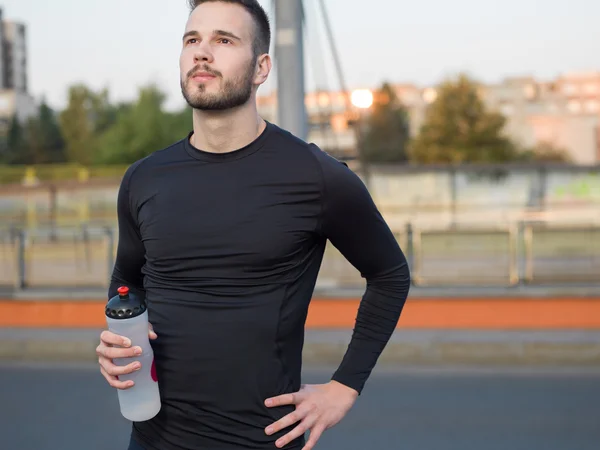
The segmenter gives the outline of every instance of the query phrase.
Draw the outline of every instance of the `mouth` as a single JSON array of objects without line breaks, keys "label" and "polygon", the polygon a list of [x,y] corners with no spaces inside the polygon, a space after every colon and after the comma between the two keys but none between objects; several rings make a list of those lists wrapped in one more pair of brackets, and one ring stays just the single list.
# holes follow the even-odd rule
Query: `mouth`
[{"label": "mouth", "polygon": [[201,82],[205,82],[216,78],[217,77],[207,72],[198,72],[194,74],[193,74],[191,78],[195,81]]}]

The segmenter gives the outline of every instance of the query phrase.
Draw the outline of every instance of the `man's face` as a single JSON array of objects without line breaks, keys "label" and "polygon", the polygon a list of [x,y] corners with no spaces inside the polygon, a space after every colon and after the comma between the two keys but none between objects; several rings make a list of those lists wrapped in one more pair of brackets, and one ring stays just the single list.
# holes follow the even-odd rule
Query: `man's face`
[{"label": "man's face", "polygon": [[183,96],[192,108],[202,110],[224,110],[243,105],[250,99],[253,88],[257,82],[257,72],[256,59],[253,54],[254,24],[252,17],[244,8],[238,5],[219,2],[210,2],[199,5],[192,13],[187,23],[183,39],[180,60],[181,87]]}]

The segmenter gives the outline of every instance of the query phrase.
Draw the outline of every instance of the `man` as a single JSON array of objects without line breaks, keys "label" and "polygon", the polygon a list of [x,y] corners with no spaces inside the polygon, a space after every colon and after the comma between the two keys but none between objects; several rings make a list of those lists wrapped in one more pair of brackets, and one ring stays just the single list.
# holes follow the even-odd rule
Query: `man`
[{"label": "man", "polygon": [[[194,0],[183,37],[180,61],[182,93],[193,109],[193,131],[184,139],[133,164],[124,175],[118,197],[119,244],[108,296],[113,297],[121,284],[147,297],[162,409],[152,420],[133,424],[130,449],[161,450],[190,449],[312,449],[324,431],[339,422],[352,407],[395,328],[409,290],[409,273],[404,255],[359,178],[343,164],[257,115],[256,92],[271,72],[269,20],[256,0]],[[300,380],[304,324],[327,239],[365,276],[368,285],[357,314],[355,329],[343,360],[327,384],[303,386]],[[117,390],[131,387],[117,376],[134,371],[135,363],[119,368],[113,359],[136,355],[124,338],[104,330],[97,351],[102,374]]]}]

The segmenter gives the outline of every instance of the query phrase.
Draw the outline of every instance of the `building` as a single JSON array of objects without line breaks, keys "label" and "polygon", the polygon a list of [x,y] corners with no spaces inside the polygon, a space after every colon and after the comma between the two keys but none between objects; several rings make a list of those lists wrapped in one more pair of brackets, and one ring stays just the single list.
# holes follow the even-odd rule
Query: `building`
[{"label": "building", "polygon": [[[479,91],[482,99],[489,109],[500,113],[507,118],[505,133],[523,148],[534,148],[542,144],[548,144],[565,150],[575,164],[600,164],[600,72],[569,73],[550,81],[537,80],[532,77],[516,77],[508,78],[497,84],[481,85]],[[341,92],[312,92],[306,94],[306,104],[310,125],[309,139],[336,156],[350,160],[356,156],[356,118],[361,114],[368,114],[368,108],[358,107]],[[414,84],[397,84],[393,85],[396,95],[407,109],[410,119],[410,132],[413,137],[417,135],[425,119],[428,107],[437,99],[436,86],[421,87]],[[259,111],[269,120],[277,122],[277,101],[275,92],[258,98]]]},{"label": "building", "polygon": [[[359,110],[352,105],[347,95],[341,92],[329,92],[321,91],[306,93],[305,102],[309,119],[308,141],[313,142],[333,155],[342,159],[351,159],[355,158],[356,140],[356,130],[353,126],[352,114],[357,115]],[[277,93],[273,91],[267,95],[258,96],[257,103],[259,112],[264,119],[277,124]]]},{"label": "building", "polygon": [[28,67],[26,29],[24,24],[4,20],[3,13],[0,8],[0,129],[0,133],[4,133],[8,128],[12,119],[16,115],[19,120],[23,122],[36,113],[37,107],[35,100],[29,92],[28,79]]},{"label": "building", "polygon": [[3,31],[3,46],[3,57],[2,61],[3,69],[3,80],[5,89],[13,89],[20,92],[28,92],[26,30],[25,25],[13,22],[5,22],[2,27]]},{"label": "building", "polygon": [[501,84],[482,87],[482,96],[489,107],[502,113],[507,119],[506,133],[522,146],[530,148],[543,143],[549,143],[556,147],[566,150],[572,161],[579,164],[595,164],[600,162],[600,72],[569,73],[550,81],[540,81],[530,77],[505,79]]},{"label": "building", "polygon": [[[569,73],[550,81],[543,81],[530,77],[510,77],[497,84],[480,85],[479,92],[484,103],[490,110],[498,112],[506,118],[505,133],[521,147],[531,149],[544,144],[549,144],[557,148],[564,149],[574,163],[586,165],[600,163],[600,72],[588,72],[584,73]],[[411,119],[411,134],[415,136],[423,123],[428,106],[437,98],[436,87],[420,88],[412,84],[395,85],[396,93],[407,108]]]}]

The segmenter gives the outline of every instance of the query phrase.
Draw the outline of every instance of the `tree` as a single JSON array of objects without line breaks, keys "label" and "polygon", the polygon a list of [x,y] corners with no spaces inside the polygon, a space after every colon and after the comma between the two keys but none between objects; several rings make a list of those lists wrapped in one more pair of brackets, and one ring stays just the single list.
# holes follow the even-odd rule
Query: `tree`
[{"label": "tree", "polygon": [[92,121],[93,94],[85,85],[76,85],[69,88],[69,98],[67,107],[62,112],[60,116],[60,125],[66,144],[66,152],[69,161],[87,165],[91,160],[95,150],[94,133],[94,125]]},{"label": "tree", "polygon": [[99,150],[95,162],[102,164],[129,164],[173,143],[183,138],[192,128],[192,117],[191,112],[188,108],[178,113],[168,113],[163,110],[165,96],[154,84],[141,88],[136,103],[126,108],[122,108],[117,117],[116,121],[102,136],[99,143]]},{"label": "tree", "polygon": [[44,142],[41,133],[41,125],[38,117],[30,117],[27,121],[24,128],[24,153],[25,159],[22,163],[29,164],[41,164],[45,162],[44,147]]},{"label": "tree", "polygon": [[523,161],[550,162],[572,163],[572,159],[569,155],[569,151],[550,142],[543,141],[538,143],[532,148],[524,150],[521,155]]},{"label": "tree", "polygon": [[3,162],[10,164],[27,164],[28,155],[26,153],[26,146],[24,130],[16,114],[12,117],[8,131],[6,144],[7,148],[3,157]]},{"label": "tree", "polygon": [[427,111],[425,121],[410,150],[410,157],[413,162],[424,163],[500,162],[511,161],[519,158],[519,153],[515,145],[503,133],[505,118],[497,113],[487,111],[478,94],[477,85],[465,75],[461,75],[455,80],[448,80],[439,87],[437,97]]},{"label": "tree", "polygon": [[88,165],[95,160],[98,149],[100,135],[110,128],[115,122],[121,106],[112,105],[109,100],[108,90],[104,89],[98,93],[81,84],[70,86],[68,107],[60,114],[60,128],[66,144],[67,159],[72,162]]},{"label": "tree", "polygon": [[38,116],[35,121],[34,127],[36,132],[27,134],[31,136],[38,133],[43,162],[52,163],[61,163],[66,161],[65,144],[55,113],[47,104],[44,99],[39,108]]},{"label": "tree", "polygon": [[364,161],[385,163],[394,162],[407,162],[407,144],[410,132],[407,112],[396,95],[393,89],[388,83],[384,83],[374,96],[372,111],[366,121],[365,131],[360,140],[360,149]]},{"label": "tree", "polygon": [[94,134],[98,136],[100,135],[110,128],[116,122],[119,112],[128,106],[128,104],[119,104],[115,105],[110,102],[108,89],[104,89],[98,93],[94,93],[90,98],[91,111]]},{"label": "tree", "polygon": [[64,146],[64,141],[53,110],[43,100],[38,109],[37,115],[30,117],[22,124],[15,115],[12,119],[7,136],[7,147],[3,160],[7,164],[30,164],[59,163],[65,161]]}]

